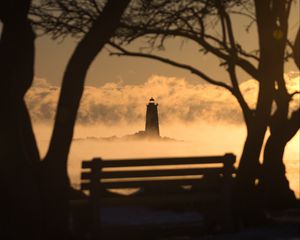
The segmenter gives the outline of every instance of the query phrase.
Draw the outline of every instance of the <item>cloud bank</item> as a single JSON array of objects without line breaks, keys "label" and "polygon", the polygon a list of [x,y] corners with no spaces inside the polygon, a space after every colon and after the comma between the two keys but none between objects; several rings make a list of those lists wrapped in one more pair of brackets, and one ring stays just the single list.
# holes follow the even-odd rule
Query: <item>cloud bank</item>
[{"label": "cloud bank", "polygon": [[[206,84],[191,84],[187,80],[170,77],[158,76],[154,75],[145,82],[137,85],[127,85],[122,82],[116,83],[108,83],[100,87],[85,86],[83,95],[78,115],[77,122],[84,125],[98,124],[111,125],[115,125],[121,123],[129,124],[144,121],[145,115],[146,105],[150,97],[154,97],[159,105],[159,116],[161,124],[167,124],[175,121],[178,122],[189,123],[201,120],[206,121],[219,121],[234,124],[242,124],[243,120],[240,108],[235,99],[230,93],[223,89]],[[49,122],[53,121],[60,88],[51,85],[44,79],[36,78],[33,86],[26,96],[26,101],[28,105],[33,121],[38,122]],[[248,80],[240,85],[242,91],[250,106],[254,106],[257,95],[257,84],[255,80]],[[290,85],[294,88],[297,87],[297,81],[291,81]],[[299,75],[298,77],[298,87],[299,85]]]}]

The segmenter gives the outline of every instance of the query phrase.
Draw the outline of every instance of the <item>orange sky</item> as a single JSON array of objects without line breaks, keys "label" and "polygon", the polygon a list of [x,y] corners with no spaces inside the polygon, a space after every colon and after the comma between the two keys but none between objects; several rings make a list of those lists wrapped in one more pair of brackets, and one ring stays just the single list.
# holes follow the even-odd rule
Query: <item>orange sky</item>
[{"label": "orange sky", "polygon": [[[185,78],[189,81],[196,82],[203,82],[198,78],[186,71],[163,64],[155,61],[138,58],[121,57],[109,56],[108,52],[104,50],[99,55],[92,64],[87,77],[86,84],[94,86],[100,86],[108,82],[117,82],[122,80],[127,84],[132,84],[143,83],[152,75],[161,75],[170,77]],[[65,66],[78,40],[71,38],[54,42],[47,36],[37,38],[36,45],[36,76],[47,79],[51,83],[56,84],[60,83]],[[189,63],[203,70],[208,74],[222,81],[227,81],[227,74],[224,69],[219,67],[220,61],[210,54],[204,55],[198,51],[199,47],[188,41],[182,41],[182,39],[172,39],[167,42],[166,50],[159,53],[185,63]],[[240,17],[232,17],[236,40],[247,50],[251,51],[257,49],[257,40],[255,23],[248,33],[244,30],[250,20]],[[289,24],[289,39],[294,40],[300,21],[299,11],[300,7],[300,1],[297,0],[293,2]],[[298,70],[291,60],[286,64],[285,69],[286,72]],[[241,71],[239,71],[239,81],[249,80],[249,76]],[[131,48],[138,49],[143,45],[141,40],[133,44]]]}]

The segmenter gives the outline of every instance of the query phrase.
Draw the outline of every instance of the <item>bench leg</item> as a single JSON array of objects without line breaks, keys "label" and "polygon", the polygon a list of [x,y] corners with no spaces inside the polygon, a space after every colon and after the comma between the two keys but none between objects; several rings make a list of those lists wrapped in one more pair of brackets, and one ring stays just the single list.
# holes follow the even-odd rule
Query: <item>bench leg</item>
[{"label": "bench leg", "polygon": [[222,194],[223,198],[221,199],[222,203],[220,205],[221,209],[220,210],[221,215],[220,218],[220,223],[222,231],[227,232],[232,232],[233,230],[233,225],[232,198],[232,179],[229,178],[225,180],[224,185],[222,189]]}]

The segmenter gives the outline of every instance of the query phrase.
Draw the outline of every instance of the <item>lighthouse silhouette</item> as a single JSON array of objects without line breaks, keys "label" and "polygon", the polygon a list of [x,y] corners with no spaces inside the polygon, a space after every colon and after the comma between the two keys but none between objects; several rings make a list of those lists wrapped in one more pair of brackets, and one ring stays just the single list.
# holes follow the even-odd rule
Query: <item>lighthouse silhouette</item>
[{"label": "lighthouse silhouette", "polygon": [[145,132],[147,136],[152,137],[158,137],[160,136],[159,131],[159,127],[158,112],[158,108],[157,110],[158,105],[155,101],[153,97],[151,97],[148,104],[147,103],[146,117],[146,121]]}]

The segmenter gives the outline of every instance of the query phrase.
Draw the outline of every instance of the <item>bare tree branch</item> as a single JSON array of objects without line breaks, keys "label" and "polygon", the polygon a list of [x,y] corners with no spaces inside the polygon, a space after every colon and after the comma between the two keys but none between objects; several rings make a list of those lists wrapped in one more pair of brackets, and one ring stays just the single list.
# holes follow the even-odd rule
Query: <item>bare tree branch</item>
[{"label": "bare tree branch", "polygon": [[293,112],[291,116],[288,120],[286,128],[287,128],[286,132],[285,133],[288,140],[289,141],[297,133],[300,128],[300,108],[299,108]]},{"label": "bare tree branch", "polygon": [[[231,60],[231,56],[227,53],[223,51],[222,52],[222,48],[216,47],[209,43],[206,39],[206,37],[210,39],[212,39],[219,43],[221,42],[215,38],[208,35],[200,36],[190,34],[189,32],[169,29],[147,29],[146,32],[141,32],[135,37],[130,39],[133,40],[139,38],[144,37],[147,35],[155,34],[160,35],[166,36],[181,37],[186,38],[195,42],[205,49],[208,52],[226,61],[227,61]],[[244,70],[255,79],[257,79],[258,78],[256,66],[255,68],[252,64],[252,63],[243,58],[237,56],[235,60],[234,58],[234,63],[240,67]],[[127,27],[136,30],[145,30],[141,27],[136,26],[132,27],[123,23],[122,22],[122,27]]]},{"label": "bare tree branch", "polygon": [[221,87],[226,89],[232,93],[233,93],[233,89],[228,85],[220,81],[217,81],[211,78],[199,70],[189,65],[183,64],[166,58],[151,54],[147,53],[135,52],[129,51],[123,48],[112,42],[109,42],[109,45],[118,50],[120,52],[112,52],[110,53],[111,55],[120,56],[143,57],[145,58],[157,60],[164,63],[187,70],[194,74],[198,76],[207,82],[213,85]]},{"label": "bare tree branch", "polygon": [[236,66],[234,62],[234,59],[236,59],[238,55],[236,54],[238,53],[236,45],[231,21],[230,16],[226,12],[222,3],[218,4],[219,13],[222,24],[221,24],[223,36],[223,42],[224,40],[226,45],[227,34],[228,36],[230,46],[227,49],[231,57],[229,61],[227,62],[228,64],[228,68],[227,70],[229,74],[232,85],[233,91],[233,93],[237,100],[242,110],[246,124],[248,127],[250,125],[252,114],[252,112],[249,107],[244,97],[241,92],[238,82],[236,74]]},{"label": "bare tree branch", "polygon": [[290,98],[292,99],[295,95],[300,94],[300,91],[294,91],[294,92],[290,94]]}]

